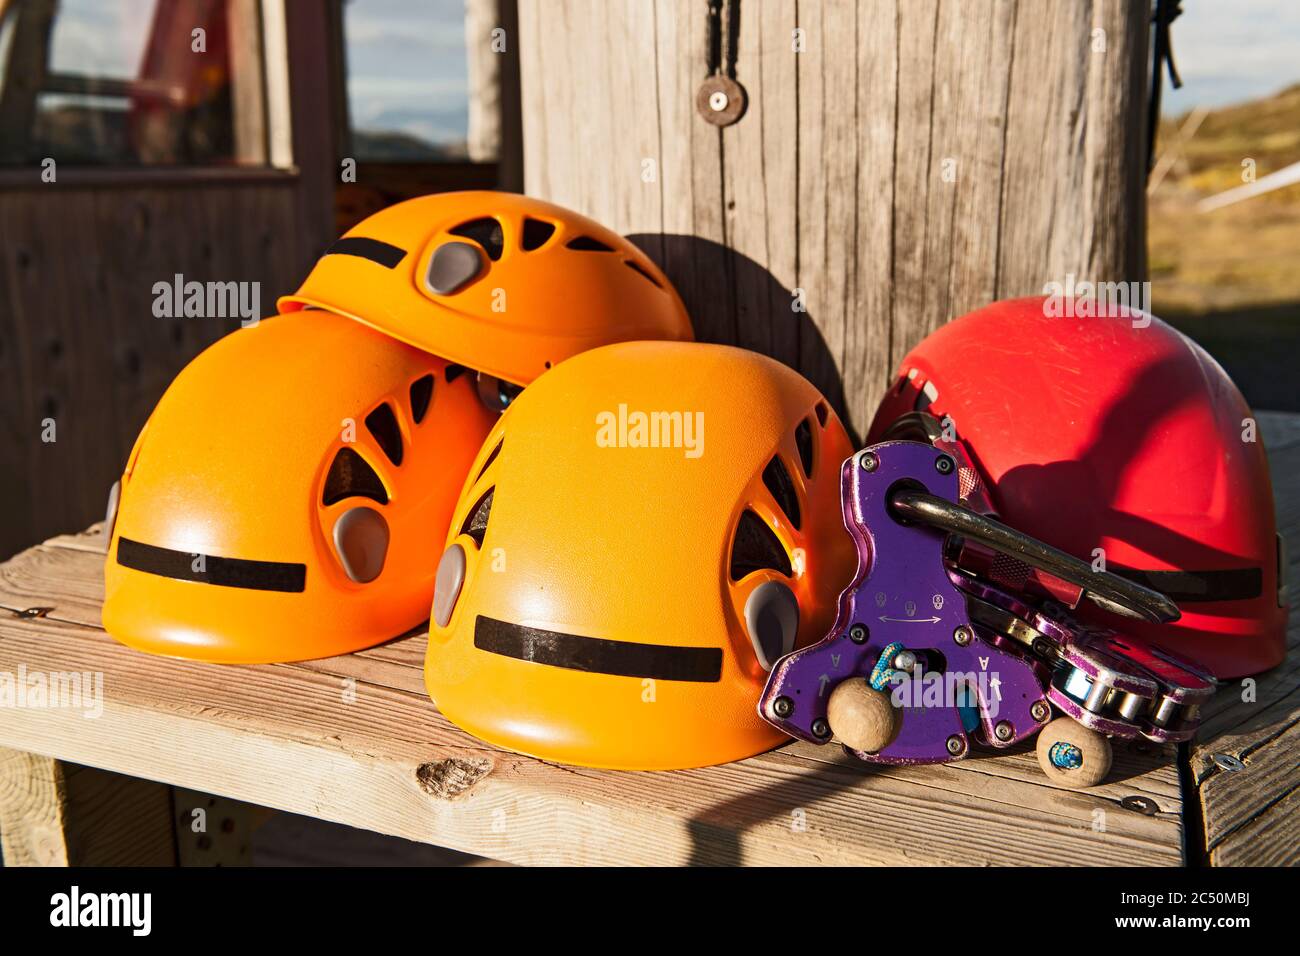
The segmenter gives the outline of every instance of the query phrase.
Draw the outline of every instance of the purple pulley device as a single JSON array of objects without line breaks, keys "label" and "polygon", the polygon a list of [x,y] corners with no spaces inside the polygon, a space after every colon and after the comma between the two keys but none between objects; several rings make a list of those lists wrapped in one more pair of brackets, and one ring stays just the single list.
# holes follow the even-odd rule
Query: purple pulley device
[{"label": "purple pulley device", "polygon": [[841,470],[841,498],[845,522],[860,556],[856,576],[840,597],[836,624],[827,638],[783,657],[774,667],[758,706],[761,716],[792,737],[823,744],[833,737],[826,707],[833,689],[847,678],[862,677],[890,696],[900,716],[897,736],[878,752],[851,751],[867,762],[886,764],[946,763],[969,754],[972,734],[979,743],[1001,749],[1036,734],[1052,715],[1033,663],[994,645],[993,634],[971,621],[963,594],[951,580],[944,562],[945,531],[921,523],[905,521],[890,502],[899,490],[922,491],[954,503],[958,501],[958,477],[955,459],[930,444],[895,440],[871,446],[848,459]]}]

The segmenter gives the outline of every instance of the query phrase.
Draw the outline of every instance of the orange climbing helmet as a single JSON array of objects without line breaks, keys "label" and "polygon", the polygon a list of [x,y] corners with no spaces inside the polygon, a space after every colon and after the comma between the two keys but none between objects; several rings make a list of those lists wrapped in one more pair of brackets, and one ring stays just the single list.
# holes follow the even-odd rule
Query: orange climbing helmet
[{"label": "orange climbing helmet", "polygon": [[512,193],[471,191],[431,195],[399,203],[366,218],[330,247],[295,294],[278,300],[283,313],[312,305],[354,318],[412,345],[504,382],[500,404],[551,366],[578,352],[619,341],[653,339],[692,340],[692,327],[681,300],[659,268],[632,243],[594,221],[558,206]]},{"label": "orange climbing helmet", "polygon": [[756,706],[771,664],[788,651],[823,637],[833,622],[838,595],[856,570],[856,552],[840,516],[839,467],[852,450],[844,427],[815,388],[791,369],[757,353],[720,345],[637,341],[604,347],[567,360],[523,392],[488,436],[461,494],[438,572],[425,674],[429,692],[448,719],[483,739],[529,754],[570,764],[623,769],[670,769],[717,764],[768,750],[786,738],[757,715]]},{"label": "orange climbing helmet", "polygon": [[436,544],[446,533],[459,488],[495,416],[480,404],[468,371],[404,345],[358,323],[314,309],[268,319],[220,339],[185,368],[166,391],[137,440],[119,484],[110,496],[103,626],[124,644],[159,654],[228,663],[260,663],[318,658],[365,648],[401,634],[426,619],[433,592]]}]

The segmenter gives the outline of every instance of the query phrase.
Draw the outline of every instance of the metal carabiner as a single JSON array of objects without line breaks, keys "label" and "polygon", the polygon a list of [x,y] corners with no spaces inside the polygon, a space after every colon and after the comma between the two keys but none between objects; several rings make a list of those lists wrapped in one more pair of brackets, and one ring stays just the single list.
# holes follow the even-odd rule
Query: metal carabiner
[{"label": "metal carabiner", "polygon": [[975,541],[1084,589],[1084,596],[1096,605],[1121,616],[1163,623],[1178,620],[1180,613],[1175,603],[1164,594],[1108,572],[1094,570],[1087,562],[951,501],[925,492],[904,487],[894,492],[891,498],[891,508],[898,520],[922,524]]}]

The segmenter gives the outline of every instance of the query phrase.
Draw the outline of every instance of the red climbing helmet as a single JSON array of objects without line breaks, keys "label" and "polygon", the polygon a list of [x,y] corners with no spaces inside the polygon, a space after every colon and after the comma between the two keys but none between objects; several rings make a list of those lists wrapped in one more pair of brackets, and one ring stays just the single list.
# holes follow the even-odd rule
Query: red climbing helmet
[{"label": "red climbing helmet", "polygon": [[1283,660],[1287,613],[1282,543],[1276,528],[1267,460],[1246,402],[1221,367],[1189,338],[1145,312],[1103,303],[1036,297],[994,303],[953,321],[930,335],[906,356],[871,425],[870,442],[898,436],[909,420],[943,423],[965,449],[1003,519],[1012,526],[1086,559],[1104,558],[1106,568],[1167,594],[1178,603],[1182,618],[1174,624],[1123,623],[1126,629],[1204,664],[1219,678],[1234,678],[1268,669]]}]

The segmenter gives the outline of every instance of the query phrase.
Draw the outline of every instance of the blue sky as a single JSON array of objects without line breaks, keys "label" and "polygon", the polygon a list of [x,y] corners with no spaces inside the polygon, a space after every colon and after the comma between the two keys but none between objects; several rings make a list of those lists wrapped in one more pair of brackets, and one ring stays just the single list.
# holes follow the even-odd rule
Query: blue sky
[{"label": "blue sky", "polygon": [[353,128],[363,130],[402,131],[432,143],[463,142],[468,132],[468,81],[465,45],[464,0],[347,0],[344,7],[349,106]]},{"label": "blue sky", "polygon": [[1198,105],[1215,107],[1269,95],[1300,81],[1300,0],[1183,0],[1183,14],[1172,24],[1174,58],[1185,85],[1181,90],[1173,90],[1166,83],[1162,109],[1166,115],[1179,115]]}]

